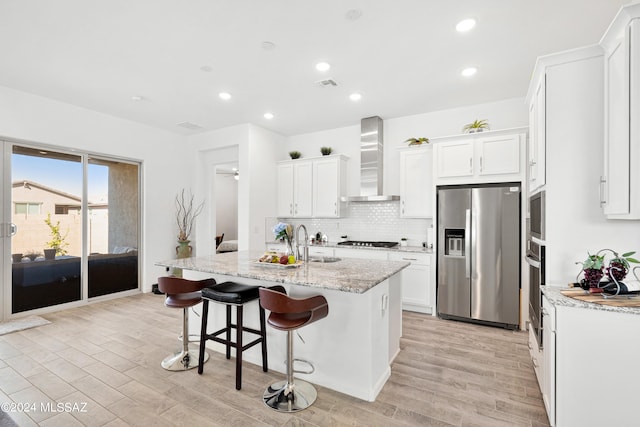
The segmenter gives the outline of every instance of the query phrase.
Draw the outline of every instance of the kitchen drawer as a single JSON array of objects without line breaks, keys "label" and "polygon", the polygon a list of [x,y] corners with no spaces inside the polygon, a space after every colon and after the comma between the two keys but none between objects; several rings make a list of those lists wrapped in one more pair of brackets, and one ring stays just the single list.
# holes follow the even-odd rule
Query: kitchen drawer
[{"label": "kitchen drawer", "polygon": [[431,265],[431,254],[422,253],[404,252],[389,252],[389,261],[407,261],[413,264],[422,265]]},{"label": "kitchen drawer", "polygon": [[335,248],[335,257],[353,258],[366,259],[387,260],[388,258],[387,253],[389,252],[382,250],[360,249],[351,249]]},{"label": "kitchen drawer", "polygon": [[[333,257],[334,255],[334,250],[333,248],[325,247],[313,246],[309,246],[309,255],[312,256],[318,256]],[[302,248],[301,246],[301,250],[302,252]]]}]

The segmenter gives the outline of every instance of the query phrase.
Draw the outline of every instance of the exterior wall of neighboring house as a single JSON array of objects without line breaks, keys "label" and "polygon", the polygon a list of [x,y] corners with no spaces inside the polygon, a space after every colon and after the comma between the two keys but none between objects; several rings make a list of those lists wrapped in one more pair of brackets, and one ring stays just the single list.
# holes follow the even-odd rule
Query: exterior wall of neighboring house
[{"label": "exterior wall of neighboring house", "polygon": [[[60,232],[67,244],[64,248],[68,255],[81,256],[82,235],[81,201],[79,197],[30,181],[12,183],[12,221],[17,227],[17,232],[11,241],[12,248],[11,252],[25,255],[31,253],[43,254],[43,249],[51,247],[46,243],[52,240],[52,231],[46,221],[50,214],[51,225],[60,224]],[[90,252],[107,252],[108,211],[107,206],[90,207],[89,211],[90,227]],[[18,204],[30,204],[27,213],[15,213]],[[66,213],[56,214],[56,206],[65,207]]]}]

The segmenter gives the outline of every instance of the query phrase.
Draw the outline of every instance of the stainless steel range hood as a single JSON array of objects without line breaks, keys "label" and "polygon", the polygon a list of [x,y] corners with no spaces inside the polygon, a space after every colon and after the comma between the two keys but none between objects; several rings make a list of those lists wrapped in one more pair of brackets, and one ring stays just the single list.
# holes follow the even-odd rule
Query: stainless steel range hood
[{"label": "stainless steel range hood", "polygon": [[360,180],[360,195],[356,196],[341,197],[341,201],[354,202],[369,202],[392,201],[399,200],[399,196],[389,195],[383,195],[383,121],[379,116],[372,117],[361,119],[361,138],[360,151],[361,157]]}]

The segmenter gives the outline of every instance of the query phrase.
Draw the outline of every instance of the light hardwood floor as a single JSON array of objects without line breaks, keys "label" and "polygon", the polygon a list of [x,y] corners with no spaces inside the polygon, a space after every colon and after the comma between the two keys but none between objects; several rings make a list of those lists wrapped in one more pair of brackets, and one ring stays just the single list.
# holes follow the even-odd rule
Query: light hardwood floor
[{"label": "light hardwood floor", "polygon": [[[392,366],[392,375],[374,403],[362,401],[318,386],[318,399],[312,407],[293,415],[276,413],[262,404],[261,397],[265,386],[283,376],[276,372],[263,373],[259,366],[244,364],[242,391],[234,389],[234,364],[213,351],[201,377],[195,370],[184,372],[167,372],[160,367],[160,361],[175,348],[182,311],[163,307],[163,296],[143,294],[42,315],[53,323],[37,328],[0,336],[0,402],[12,402],[38,406],[35,412],[12,412],[11,417],[21,426],[127,425],[152,426],[249,426],[258,425],[281,426],[334,426],[351,425],[374,426],[407,425],[426,426],[476,426],[480,427],[521,426],[537,427],[547,425],[546,415],[529,356],[525,333],[438,319],[427,315],[405,312],[400,353]],[[40,407],[42,402],[74,404],[86,402],[86,408],[72,406],[57,412]]]}]

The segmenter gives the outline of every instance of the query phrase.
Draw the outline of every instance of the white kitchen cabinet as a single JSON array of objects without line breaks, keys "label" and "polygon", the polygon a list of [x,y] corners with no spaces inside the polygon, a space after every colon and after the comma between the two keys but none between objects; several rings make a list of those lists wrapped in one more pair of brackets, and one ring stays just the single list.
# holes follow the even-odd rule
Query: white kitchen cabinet
[{"label": "white kitchen cabinet", "polygon": [[410,147],[403,149],[400,153],[400,216],[403,218],[433,218],[433,151],[431,147]]},{"label": "white kitchen cabinet", "polygon": [[341,207],[340,198],[346,194],[346,157],[338,155],[339,156],[327,156],[313,161],[313,217],[320,218],[333,218],[340,217],[340,209]]},{"label": "white kitchen cabinet", "polygon": [[431,254],[404,252],[389,252],[389,260],[394,261],[407,261],[412,264],[401,271],[402,281],[402,306],[403,310],[427,313],[433,313],[433,300],[434,290],[432,285],[430,268],[431,262]]},{"label": "white kitchen cabinet", "polygon": [[555,396],[556,380],[556,319],[555,306],[549,302],[544,294],[542,297],[542,316],[543,334],[542,363],[542,370],[543,380],[541,385],[541,389],[543,400],[551,427],[555,425],[555,412],[556,400]]},{"label": "white kitchen cabinet", "polygon": [[611,219],[640,219],[640,3],[623,8],[617,16],[602,39],[601,44],[604,50],[605,91],[604,171],[600,181],[600,202],[606,216]]},{"label": "white kitchen cabinet", "polygon": [[308,218],[314,217],[323,218],[334,218],[340,216],[340,197],[346,195],[346,163],[348,158],[341,155],[299,160],[282,161],[277,164],[277,217]]},{"label": "white kitchen cabinet", "polygon": [[546,184],[546,178],[546,75],[543,71],[534,83],[533,91],[529,105],[529,141],[527,165],[528,165],[528,174],[529,192],[532,193]]},{"label": "white kitchen cabinet", "polygon": [[367,249],[335,248],[334,252],[336,257],[343,258],[375,259],[376,260],[388,260],[388,251],[383,250]]},{"label": "white kitchen cabinet", "polygon": [[532,327],[530,325],[529,329],[528,340],[528,346],[530,353],[535,374],[541,391],[544,389],[544,375],[543,371],[544,367],[543,354],[541,349],[536,339],[535,334]]},{"label": "white kitchen cabinet", "polygon": [[312,162],[307,160],[297,160],[295,161],[289,161],[278,164],[277,171],[277,213],[279,217],[311,217],[313,212],[313,177]]},{"label": "white kitchen cabinet", "polygon": [[436,172],[435,177],[437,185],[448,184],[460,184],[523,181],[523,166],[525,155],[524,145],[526,141],[526,129],[510,129],[512,130],[484,132],[459,136],[432,139],[434,146],[434,161]]}]

